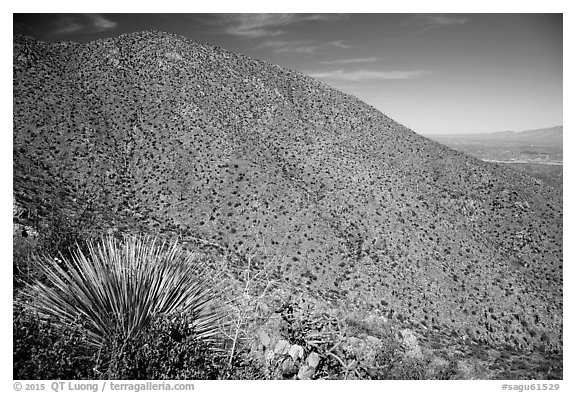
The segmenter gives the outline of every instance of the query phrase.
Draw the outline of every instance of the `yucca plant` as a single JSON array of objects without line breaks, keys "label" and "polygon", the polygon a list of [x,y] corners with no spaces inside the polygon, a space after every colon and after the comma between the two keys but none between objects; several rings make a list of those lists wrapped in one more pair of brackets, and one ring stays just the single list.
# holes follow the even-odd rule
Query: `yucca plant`
[{"label": "yucca plant", "polygon": [[86,333],[86,344],[94,349],[103,349],[119,338],[121,342],[127,342],[146,330],[156,318],[175,318],[185,315],[190,322],[196,339],[214,346],[217,336],[221,313],[216,303],[218,295],[205,265],[192,254],[184,251],[175,241],[168,242],[145,236],[125,236],[121,242],[110,235],[95,243],[89,243],[87,256],[78,248],[69,259],[63,257],[55,258],[44,256],[36,259],[44,279],[31,285],[28,292],[31,296],[29,304],[35,312],[62,327],[72,326],[81,321]]}]

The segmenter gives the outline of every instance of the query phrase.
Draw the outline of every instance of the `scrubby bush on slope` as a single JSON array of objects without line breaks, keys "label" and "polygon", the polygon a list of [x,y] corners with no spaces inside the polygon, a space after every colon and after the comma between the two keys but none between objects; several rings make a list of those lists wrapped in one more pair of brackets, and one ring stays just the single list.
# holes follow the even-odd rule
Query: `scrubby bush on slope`
[{"label": "scrubby bush on slope", "polygon": [[221,316],[220,309],[216,307],[217,291],[203,265],[196,260],[192,254],[185,254],[176,242],[168,243],[144,236],[126,236],[122,242],[109,235],[97,243],[88,243],[88,255],[78,249],[70,259],[44,256],[34,258],[43,280],[36,280],[27,288],[23,303],[28,314],[35,314],[48,323],[50,328],[22,318],[21,325],[45,331],[50,335],[54,332],[77,331],[81,334],[81,346],[89,353],[110,351],[110,367],[128,356],[127,349],[150,333],[153,324],[163,320],[175,322],[183,318],[187,323],[185,335],[192,337],[194,344],[202,345],[209,350],[218,346],[218,332]]}]

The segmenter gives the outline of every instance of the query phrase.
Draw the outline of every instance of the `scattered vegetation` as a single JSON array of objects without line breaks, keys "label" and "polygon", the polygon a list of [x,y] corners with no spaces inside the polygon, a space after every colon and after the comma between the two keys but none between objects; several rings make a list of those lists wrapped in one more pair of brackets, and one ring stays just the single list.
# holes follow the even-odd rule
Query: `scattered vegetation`
[{"label": "scattered vegetation", "polygon": [[[86,255],[78,247],[70,259],[45,255],[33,257],[39,273],[18,296],[14,308],[14,377],[18,379],[153,379],[284,378],[299,379],[370,378],[391,379],[406,374],[405,352],[389,327],[385,338],[370,337],[363,341],[357,337],[369,332],[379,334],[385,331],[381,325],[368,325],[311,307],[310,299],[290,297],[273,311],[263,297],[276,288],[265,265],[253,274],[253,256],[248,258],[244,274],[237,284],[242,289],[232,302],[217,302],[219,294],[214,284],[219,281],[205,266],[199,265],[193,254],[185,253],[175,242],[169,243],[145,236],[124,236],[122,241],[108,235],[97,242],[88,242]],[[416,377],[426,369],[419,363],[410,363]],[[364,347],[358,342],[369,343]]]},{"label": "scattered vegetation", "polygon": [[[377,329],[367,335],[382,339],[384,347],[404,340],[395,333],[409,329],[429,346],[461,349],[476,342],[486,350],[508,344],[532,359],[535,349],[549,356],[562,351],[562,200],[558,192],[531,177],[481,162],[421,137],[362,102],[303,75],[217,48],[161,32],[140,32],[88,43],[42,43],[30,37],[14,36],[14,199],[23,210],[15,219],[14,246],[15,297],[28,317],[17,319],[28,324],[32,315],[51,320],[50,335],[81,326],[93,349],[101,344],[103,333],[117,330],[127,349],[153,329],[169,329],[166,320],[147,318],[120,316],[110,319],[111,327],[100,321],[111,303],[102,302],[98,318],[78,305],[100,286],[83,288],[73,274],[85,264],[75,262],[78,250],[89,259],[89,245],[106,233],[120,240],[122,234],[149,233],[163,239],[179,239],[180,244],[207,264],[210,274],[227,287],[219,330],[222,340],[224,371],[219,377],[277,376],[277,366],[266,366],[254,347],[261,327],[278,319],[290,293],[305,293],[342,324],[335,336],[356,337],[369,314],[385,317],[395,334],[380,336]],[[308,335],[324,329],[314,308],[298,322],[296,317],[271,330],[269,335],[301,347],[291,365],[281,354],[271,360],[285,362],[291,378],[296,377],[312,352],[318,353],[320,363],[302,374],[312,378],[366,377],[361,365],[346,349],[312,348]],[[21,292],[35,282],[45,286],[47,294],[60,296],[60,304],[46,302],[45,307],[65,315],[66,326],[59,326],[54,313],[34,308]],[[131,349],[129,354],[95,356],[99,362],[147,357],[149,352]],[[357,310],[365,313],[351,322],[333,310]],[[133,276],[129,269],[119,273],[118,283]],[[447,332],[445,341],[433,341],[432,333]],[[97,370],[106,374],[113,363],[101,363]],[[105,345],[113,348],[116,337],[108,334]],[[396,371],[383,370],[374,375],[392,377]],[[337,338],[325,338],[334,345],[347,343]],[[54,285],[73,283],[69,292]],[[132,371],[161,376],[164,371]],[[201,345],[191,336],[190,349]],[[391,349],[381,355],[396,357]],[[293,313],[305,310],[294,304]],[[246,258],[257,251],[258,259]]]},{"label": "scattered vegetation", "polygon": [[[463,358],[445,353],[423,350],[413,332],[384,317],[369,313],[347,312],[272,281],[268,265],[254,270],[253,255],[246,259],[244,274],[235,283],[232,278],[199,268],[194,254],[185,253],[176,243],[164,243],[148,237],[126,236],[121,240],[108,236],[96,243],[88,242],[88,255],[76,250],[72,260],[35,257],[41,277],[28,284],[24,293],[18,293],[14,308],[14,379],[367,379],[447,379],[487,377],[494,374],[474,370]],[[219,281],[231,292],[227,297],[215,290]],[[547,375],[558,376],[552,362]]]}]

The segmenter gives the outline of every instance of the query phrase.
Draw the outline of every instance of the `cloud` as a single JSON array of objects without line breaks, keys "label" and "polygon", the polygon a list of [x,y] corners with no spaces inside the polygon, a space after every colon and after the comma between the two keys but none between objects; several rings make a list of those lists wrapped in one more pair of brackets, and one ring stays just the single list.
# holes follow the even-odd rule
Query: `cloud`
[{"label": "cloud", "polygon": [[90,21],[92,26],[96,32],[99,32],[108,30],[113,29],[117,26],[117,22],[112,21],[99,14],[85,14],[85,17]]},{"label": "cloud", "polygon": [[108,30],[114,29],[117,25],[117,23],[99,14],[77,14],[71,15],[65,14],[63,15],[59,15],[54,22],[56,28],[52,33],[52,35],[62,35],[81,32],[86,33],[102,32]]},{"label": "cloud", "polygon": [[442,26],[451,25],[461,25],[467,23],[469,19],[462,17],[453,16],[445,15],[433,15],[427,14],[421,16],[425,22],[429,24]]},{"label": "cloud", "polygon": [[354,46],[346,44],[341,40],[337,41],[330,42],[330,45],[345,49],[355,48],[354,47]]},{"label": "cloud", "polygon": [[293,53],[314,54],[317,50],[323,46],[318,44],[311,40],[291,40],[287,41],[279,40],[269,40],[261,43],[254,49],[260,49],[264,48],[271,49],[277,54],[280,53]]},{"label": "cloud", "polygon": [[323,61],[319,61],[320,64],[333,65],[353,64],[356,63],[369,63],[378,61],[378,59],[373,57],[368,57],[370,58],[356,58],[342,59]]},{"label": "cloud", "polygon": [[55,22],[57,29],[52,33],[55,35],[67,34],[77,32],[83,28],[82,24],[80,24],[75,16],[61,15]]},{"label": "cloud", "polygon": [[228,34],[251,39],[265,37],[272,38],[287,32],[282,29],[290,25],[307,21],[315,21],[334,22],[342,19],[346,17],[345,15],[333,14],[286,14],[275,13],[271,14],[228,14],[219,16],[221,24],[227,25],[224,31]]},{"label": "cloud", "polygon": [[453,25],[462,25],[469,22],[469,19],[464,17],[453,15],[455,14],[419,14],[414,17],[408,24],[422,27],[422,32],[441,27]]},{"label": "cloud", "polygon": [[421,70],[403,71],[386,71],[364,70],[345,71],[343,70],[334,70],[336,71],[318,72],[307,72],[308,75],[314,78],[338,81],[359,82],[373,80],[399,80],[414,79],[430,73],[430,71]]},{"label": "cloud", "polygon": [[224,15],[223,17],[225,22],[231,24],[224,30],[229,34],[249,38],[273,37],[283,33],[283,31],[278,29],[279,27],[291,24],[294,20],[293,14],[239,14],[235,15]]},{"label": "cloud", "polygon": [[274,53],[293,53],[314,54],[319,50],[327,47],[336,46],[340,48],[352,48],[352,46],[345,45],[340,41],[335,41],[326,43],[322,43],[311,39],[305,40],[270,40],[264,41],[257,45],[254,49],[261,49],[265,48],[269,49],[273,49]]}]

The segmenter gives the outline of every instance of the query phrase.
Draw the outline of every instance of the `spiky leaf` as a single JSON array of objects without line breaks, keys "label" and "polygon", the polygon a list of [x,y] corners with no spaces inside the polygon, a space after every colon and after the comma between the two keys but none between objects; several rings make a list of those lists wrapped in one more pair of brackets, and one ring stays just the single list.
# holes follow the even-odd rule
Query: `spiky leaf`
[{"label": "spiky leaf", "polygon": [[216,295],[206,273],[204,265],[196,260],[193,255],[185,253],[176,242],[167,243],[145,236],[125,236],[122,243],[110,235],[95,243],[89,244],[87,256],[79,248],[70,259],[63,258],[58,262],[53,258],[46,256],[37,259],[38,266],[47,279],[43,282],[36,282],[30,289],[32,307],[42,316],[50,318],[63,327],[74,325],[80,318],[87,330],[87,345],[100,348],[113,337],[128,339],[136,336],[148,326],[155,317],[184,314],[191,316],[192,327],[198,339],[212,341],[217,335],[220,313],[214,302]]}]

